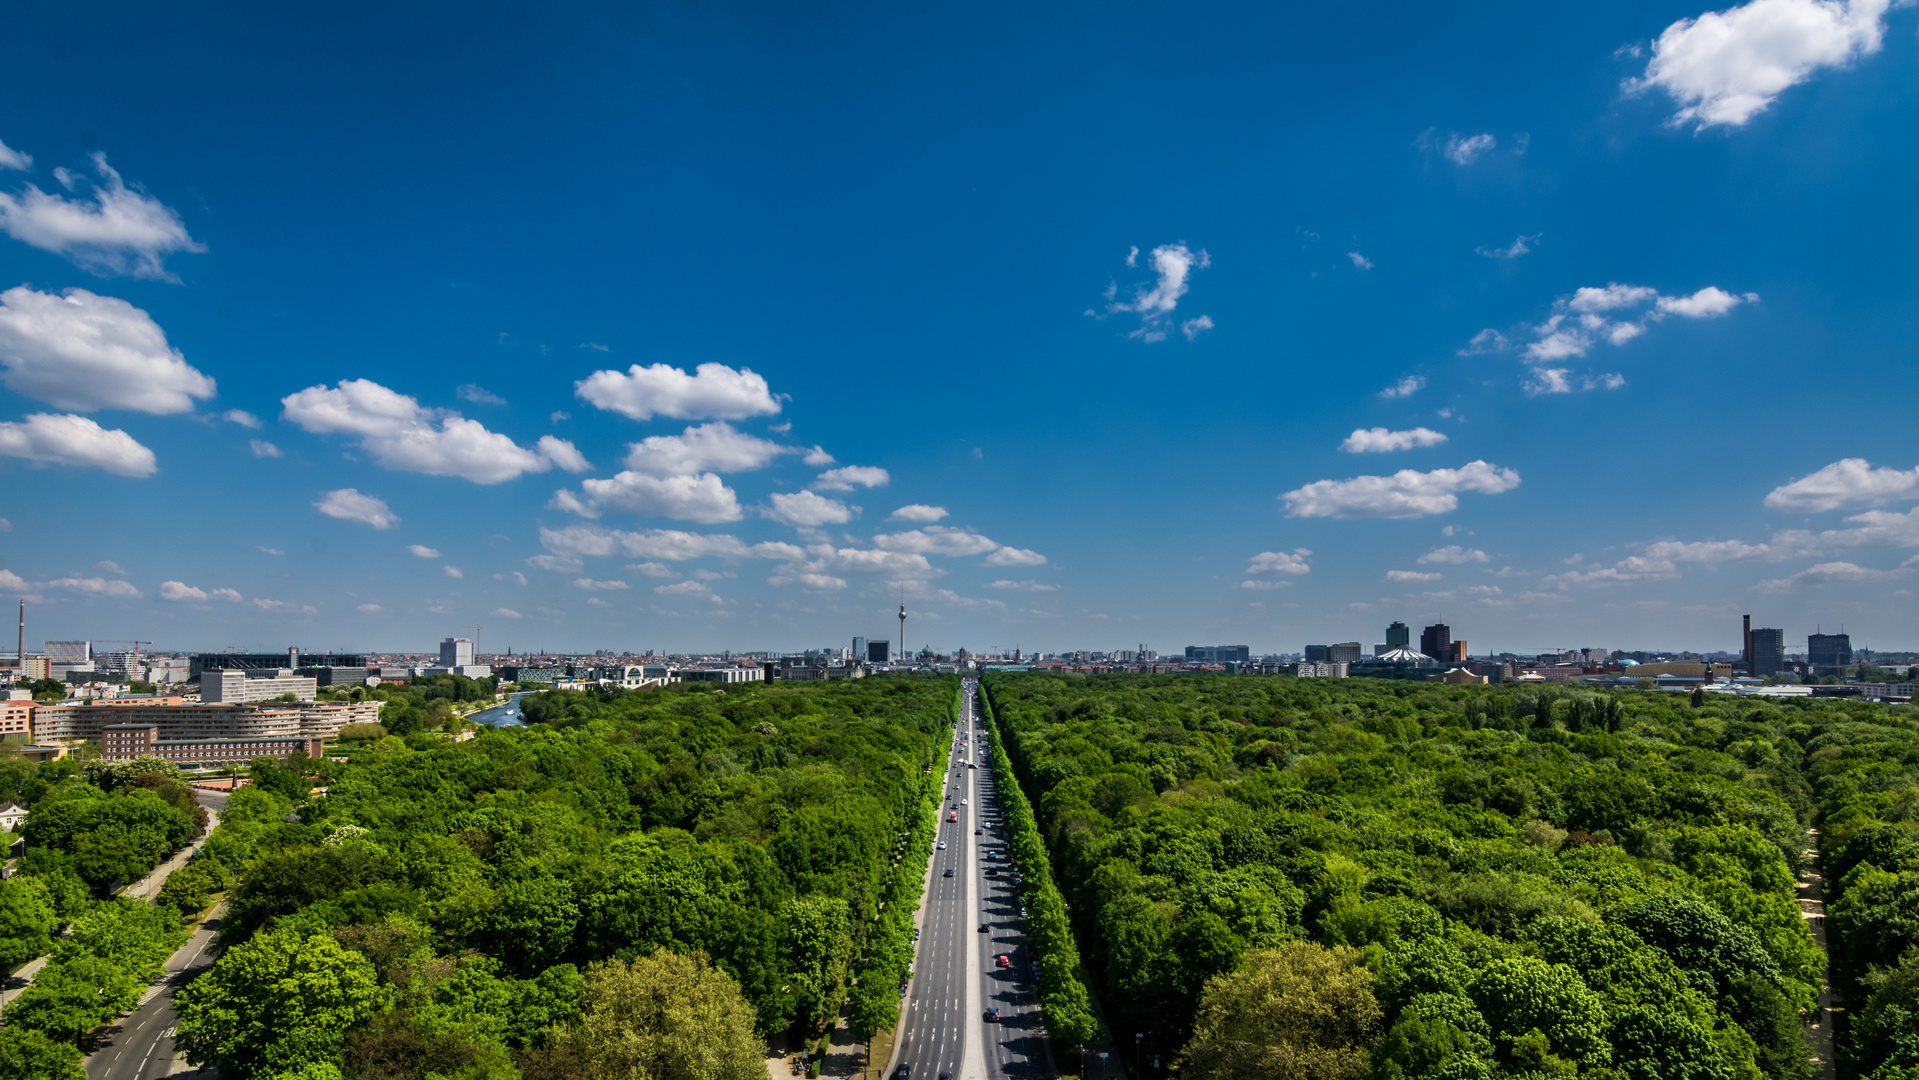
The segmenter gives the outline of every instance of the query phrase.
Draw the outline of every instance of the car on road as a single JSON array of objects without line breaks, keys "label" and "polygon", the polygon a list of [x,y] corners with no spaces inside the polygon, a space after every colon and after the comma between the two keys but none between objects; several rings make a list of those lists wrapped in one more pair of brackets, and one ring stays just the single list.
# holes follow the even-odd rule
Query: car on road
[{"label": "car on road", "polygon": [[998,869],[995,867],[988,867],[985,872],[985,876],[990,877],[998,877]]},{"label": "car on road", "polygon": [[996,967],[1003,968],[1011,968],[1011,961],[1009,956],[1003,954],[996,957]]},{"label": "car on road", "polygon": [[978,932],[983,933],[989,932],[989,925],[986,923],[981,923],[978,927]]},{"label": "car on road", "polygon": [[[957,813],[956,809],[949,813],[948,823],[957,822]],[[977,831],[975,835],[980,835]]]},{"label": "car on road", "polygon": [[907,1080],[911,1075],[911,1064],[902,1063],[897,1069],[894,1075],[898,1080]]},{"label": "car on road", "polygon": [[940,841],[937,845],[937,850],[945,850],[947,846],[946,842]]},{"label": "car on road", "polygon": [[998,1023],[1001,1019],[1001,1010],[996,1007],[986,1010],[985,1021],[989,1023]]},{"label": "car on road", "polygon": [[954,876],[954,870],[949,867],[944,872],[943,877],[947,877],[949,878]]},{"label": "car on road", "polygon": [[[983,835],[983,828],[976,828],[974,835],[978,836]],[[949,819],[950,820],[956,820],[956,816]]]}]

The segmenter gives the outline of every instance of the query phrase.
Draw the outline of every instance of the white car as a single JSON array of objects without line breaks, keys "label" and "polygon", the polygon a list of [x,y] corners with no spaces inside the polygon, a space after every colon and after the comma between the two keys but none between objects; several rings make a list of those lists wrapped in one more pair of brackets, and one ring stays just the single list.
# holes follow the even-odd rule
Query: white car
[{"label": "white car", "polygon": [[937,850],[945,850],[947,846],[944,841],[940,841],[937,846]]}]

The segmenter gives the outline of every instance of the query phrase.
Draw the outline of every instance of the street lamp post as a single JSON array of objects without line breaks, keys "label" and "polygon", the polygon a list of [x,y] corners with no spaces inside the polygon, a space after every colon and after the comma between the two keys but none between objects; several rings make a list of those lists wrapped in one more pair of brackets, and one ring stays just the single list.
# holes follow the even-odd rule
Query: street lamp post
[{"label": "street lamp post", "polygon": [[1136,1063],[1135,1076],[1136,1080],[1143,1080],[1142,1064],[1143,1044],[1144,1032],[1135,1032],[1136,1048]]}]

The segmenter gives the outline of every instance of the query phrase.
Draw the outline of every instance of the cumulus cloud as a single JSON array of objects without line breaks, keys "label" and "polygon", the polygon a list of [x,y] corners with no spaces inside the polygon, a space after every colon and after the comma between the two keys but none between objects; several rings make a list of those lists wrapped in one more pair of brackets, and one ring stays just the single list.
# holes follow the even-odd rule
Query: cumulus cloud
[{"label": "cumulus cloud", "polygon": [[983,561],[983,565],[997,567],[1045,565],[1047,561],[1046,557],[1032,550],[1009,547],[1002,547],[988,555]]},{"label": "cumulus cloud", "polygon": [[1241,589],[1259,591],[1267,591],[1292,587],[1294,583],[1290,581],[1247,579],[1239,583],[1236,587]]},{"label": "cumulus cloud", "polygon": [[813,528],[830,524],[843,524],[851,520],[855,511],[845,503],[806,490],[795,493],[776,493],[770,496],[771,508],[762,512],[769,518],[797,528]]},{"label": "cumulus cloud", "polygon": [[31,171],[33,159],[30,155],[11,149],[0,141],[0,169],[9,169],[21,171]]},{"label": "cumulus cloud", "polygon": [[1882,582],[1904,576],[1904,570],[1881,570],[1863,567],[1851,562],[1836,561],[1817,564],[1784,578],[1764,580],[1755,587],[1767,591],[1780,591],[1803,585],[1845,584]]},{"label": "cumulus cloud", "polygon": [[1448,437],[1441,433],[1422,427],[1404,431],[1392,431],[1384,427],[1376,427],[1368,429],[1357,429],[1342,442],[1340,449],[1348,453],[1388,452],[1439,445],[1448,441]]},{"label": "cumulus cloud", "polygon": [[596,580],[589,577],[582,577],[573,581],[572,585],[576,588],[587,590],[609,591],[630,589],[630,585],[626,582],[621,580]]},{"label": "cumulus cloud", "polygon": [[629,568],[646,576],[658,579],[675,580],[683,576],[661,562],[649,561],[633,564],[629,564]]},{"label": "cumulus cloud", "polygon": [[495,610],[492,614],[496,617],[515,619],[523,617],[521,613],[515,610],[505,607],[495,608]]},{"label": "cumulus cloud", "polygon": [[475,404],[495,406],[505,406],[507,403],[505,399],[475,384],[462,384],[456,388],[455,392],[457,397]]},{"label": "cumulus cloud", "polygon": [[366,379],[342,380],[334,387],[313,386],[283,398],[284,418],[310,433],[356,435],[361,445],[379,464],[390,469],[464,478],[479,484],[498,484],[527,473],[545,472],[553,464],[546,455],[518,446],[512,439],[449,411],[422,407],[417,400]]},{"label": "cumulus cloud", "polygon": [[781,407],[764,378],[744,367],[738,370],[716,363],[699,364],[694,375],[666,364],[632,365],[626,373],[608,370],[596,371],[576,384],[576,396],[596,407],[643,421],[657,415],[678,419],[741,419],[778,413]]},{"label": "cumulus cloud", "polygon": [[1776,488],[1765,497],[1764,504],[1769,509],[1799,513],[1809,513],[1880,506],[1890,502],[1919,498],[1919,468],[1907,471],[1884,467],[1874,468],[1866,459],[1848,458],[1832,463],[1813,473]]},{"label": "cumulus cloud", "polygon": [[230,602],[240,602],[243,598],[238,591],[230,588],[217,588],[210,591],[210,596],[214,599]]},{"label": "cumulus cloud", "polygon": [[159,589],[159,594],[162,599],[181,602],[204,602],[208,600],[208,594],[203,590],[175,580],[170,580],[162,583]]},{"label": "cumulus cloud", "polygon": [[1389,400],[1409,397],[1421,390],[1426,384],[1426,380],[1423,376],[1411,375],[1402,378],[1395,383],[1380,392],[1379,397]]},{"label": "cumulus cloud", "polygon": [[710,592],[710,587],[700,581],[683,581],[675,584],[656,586],[653,590],[656,594],[670,596],[704,596]]},{"label": "cumulus cloud", "polygon": [[89,418],[68,414],[31,414],[20,422],[0,422],[0,456],[19,458],[36,464],[97,468],[116,475],[145,478],[158,470],[154,453],[123,430],[103,428]]},{"label": "cumulus cloud", "polygon": [[255,458],[268,459],[281,458],[284,452],[274,443],[258,439],[249,440],[249,447]]},{"label": "cumulus cloud", "polygon": [[1464,547],[1460,545],[1450,545],[1434,549],[1418,557],[1415,562],[1422,565],[1436,564],[1463,565],[1471,563],[1488,563],[1489,557],[1484,551]]},{"label": "cumulus cloud", "polygon": [[1888,0],[1754,0],[1746,4],[1677,21],[1666,28],[1652,46],[1652,57],[1642,77],[1626,82],[1629,93],[1659,88],[1681,107],[1669,121],[1673,125],[1742,127],[1790,87],[1809,80],[1822,69],[1840,67],[1881,50]]},{"label": "cumulus cloud", "polygon": [[[1528,366],[1527,393],[1537,395],[1620,388],[1626,381],[1619,374],[1586,374],[1564,365],[1566,361],[1584,358],[1600,345],[1621,346],[1641,336],[1654,325],[1672,316],[1698,320],[1723,316],[1741,304],[1756,302],[1760,298],[1755,293],[1735,294],[1711,285],[1688,295],[1665,296],[1652,287],[1613,282],[1605,286],[1578,288],[1574,293],[1556,298],[1551,315],[1542,323],[1522,328],[1521,361]],[[1515,349],[1512,337],[1490,328],[1481,331],[1458,351],[1460,355],[1479,355]]]},{"label": "cumulus cloud", "polygon": [[236,424],[243,427],[256,430],[262,427],[263,423],[260,418],[244,410],[238,409],[230,409],[221,414],[221,418],[227,422]]},{"label": "cumulus cloud", "polygon": [[924,523],[936,522],[948,516],[949,512],[943,507],[921,504],[910,504],[897,509],[889,516],[891,520]]},{"label": "cumulus cloud", "polygon": [[588,471],[592,466],[572,442],[550,435],[540,437],[536,444],[536,451],[554,465],[566,472],[577,473]]},{"label": "cumulus cloud", "polygon": [[131,584],[122,580],[96,577],[64,577],[48,581],[41,587],[84,595],[134,599],[141,598],[143,594]]},{"label": "cumulus cloud", "polygon": [[797,585],[809,588],[843,589],[845,576],[887,577],[899,581],[923,581],[940,576],[942,572],[933,568],[923,554],[872,549],[838,548],[830,544],[817,544],[806,549],[803,558],[795,559],[769,579],[769,583],[782,587]]},{"label": "cumulus cloud", "polygon": [[1373,262],[1357,251],[1347,252],[1347,256],[1355,268],[1363,271],[1372,269],[1374,266]]},{"label": "cumulus cloud", "polygon": [[1375,518],[1408,518],[1450,512],[1457,508],[1459,492],[1498,494],[1519,486],[1519,473],[1477,460],[1457,469],[1439,469],[1426,472],[1404,469],[1390,476],[1361,476],[1346,480],[1321,480],[1282,495],[1290,517]]},{"label": "cumulus cloud", "polygon": [[890,475],[885,468],[864,466],[848,466],[831,470],[820,475],[811,486],[817,490],[850,491],[857,487],[873,488],[890,483]]},{"label": "cumulus cloud", "polygon": [[708,472],[721,473],[751,471],[765,467],[783,454],[798,453],[796,449],[740,432],[724,420],[688,428],[680,435],[652,436],[630,446],[626,461],[627,467],[634,471],[662,477]]},{"label": "cumulus cloud", "polygon": [[339,519],[364,523],[381,530],[391,528],[399,522],[399,517],[393,513],[384,501],[374,496],[363,494],[352,488],[328,491],[315,505],[323,515]]},{"label": "cumulus cloud", "polygon": [[897,533],[876,535],[873,540],[875,546],[884,550],[913,552],[954,556],[967,556],[986,553],[998,549],[1001,545],[968,528],[931,525]]},{"label": "cumulus cloud", "polygon": [[103,409],[123,409],[154,414],[191,412],[195,400],[214,396],[215,381],[188,364],[148,314],[125,301],[75,288],[56,294],[39,292],[22,285],[0,292],[0,363],[7,370],[0,378],[9,389],[68,410],[87,412]]},{"label": "cumulus cloud", "polygon": [[561,529],[541,528],[539,532],[542,545],[556,557],[568,558],[621,556],[640,559],[660,559],[677,562],[709,557],[796,560],[805,557],[805,550],[794,544],[777,542],[748,545],[735,536],[727,534],[707,534],[661,529],[622,531],[595,525],[573,525]]},{"label": "cumulus cloud", "polygon": [[735,493],[714,473],[660,477],[627,470],[609,479],[582,480],[580,496],[564,489],[554,494],[553,507],[594,519],[606,510],[708,524],[738,521],[743,515]]},{"label": "cumulus cloud", "polygon": [[416,557],[423,559],[437,559],[441,557],[441,551],[421,544],[413,544],[408,546],[407,550]]},{"label": "cumulus cloud", "polygon": [[1397,583],[1411,583],[1437,581],[1443,579],[1443,574],[1434,572],[1424,572],[1400,570],[1391,570],[1386,573],[1386,580]]},{"label": "cumulus cloud", "polygon": [[1058,591],[1061,586],[1054,584],[1047,584],[1039,583],[1031,579],[1015,580],[1000,579],[990,583],[985,587],[994,589],[1030,592],[1045,592]]},{"label": "cumulus cloud", "polygon": [[178,277],[165,270],[164,259],[174,252],[205,252],[205,246],[193,240],[176,212],[137,188],[129,188],[107,162],[104,152],[91,155],[98,180],[90,180],[59,167],[53,174],[69,192],[84,193],[73,199],[27,184],[17,196],[0,192],[0,230],[27,244],[60,255],[98,276],[121,275],[178,282]]},{"label": "cumulus cloud", "polygon": [[1474,161],[1497,147],[1497,139],[1490,133],[1465,135],[1455,132],[1450,134],[1441,148],[1441,152],[1447,159],[1460,166],[1470,165]]},{"label": "cumulus cloud", "polygon": [[842,590],[847,587],[847,581],[841,577],[825,574],[800,571],[781,572],[769,578],[768,582],[778,587],[787,587],[796,586],[810,590],[823,591]]},{"label": "cumulus cloud", "polygon": [[442,569],[445,576],[454,579],[463,579],[464,575],[462,571],[457,567],[450,565],[444,565]]},{"label": "cumulus cloud", "polygon": [[1502,248],[1483,245],[1474,248],[1475,252],[1486,257],[1502,260],[1511,260],[1528,254],[1543,234],[1535,234],[1518,236],[1510,246]]},{"label": "cumulus cloud", "polygon": [[[1131,313],[1139,316],[1140,325],[1125,335],[1131,339],[1152,342],[1165,340],[1176,321],[1174,315],[1178,304],[1190,289],[1190,279],[1193,273],[1210,265],[1210,257],[1205,250],[1194,252],[1183,243],[1156,246],[1148,256],[1157,277],[1153,283],[1138,285],[1130,300],[1117,300],[1117,285],[1108,286],[1105,314]],[[1203,330],[1212,328],[1212,319],[1203,315],[1182,325],[1182,331],[1190,340]],[[1136,266],[1138,248],[1126,259],[1129,267]]]},{"label": "cumulus cloud", "polygon": [[1199,334],[1214,328],[1215,324],[1209,315],[1202,314],[1196,317],[1182,321],[1180,327],[1181,332],[1188,341],[1194,341]]},{"label": "cumulus cloud", "polygon": [[1272,573],[1296,576],[1308,574],[1310,570],[1308,559],[1312,554],[1310,549],[1300,548],[1290,552],[1264,552],[1256,554],[1249,563],[1246,572],[1250,574]]}]

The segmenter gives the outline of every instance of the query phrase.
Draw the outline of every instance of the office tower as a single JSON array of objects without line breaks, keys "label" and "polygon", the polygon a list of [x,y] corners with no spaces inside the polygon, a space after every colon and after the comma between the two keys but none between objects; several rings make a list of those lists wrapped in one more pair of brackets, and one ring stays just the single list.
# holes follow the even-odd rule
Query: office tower
[{"label": "office tower", "polygon": [[47,641],[44,645],[43,654],[51,663],[83,663],[92,659],[89,641]]},{"label": "office tower", "polygon": [[464,667],[474,665],[474,648],[471,639],[451,637],[443,640],[440,646],[440,666],[448,668]]},{"label": "office tower", "polygon": [[1756,678],[1764,678],[1781,672],[1785,668],[1783,630],[1774,628],[1751,629],[1748,661],[1750,674]]},{"label": "office tower", "polygon": [[1808,663],[1814,674],[1827,675],[1840,675],[1852,662],[1852,651],[1848,634],[1843,633],[1831,635],[1816,633],[1808,637]]},{"label": "office tower", "polygon": [[1429,657],[1443,661],[1451,656],[1451,639],[1450,627],[1446,624],[1440,623],[1426,627],[1421,634],[1419,651]]},{"label": "office tower", "polygon": [[1387,651],[1394,649],[1410,648],[1410,628],[1403,622],[1395,621],[1387,627],[1385,646]]},{"label": "office tower", "polygon": [[1327,646],[1325,663],[1338,663],[1355,664],[1359,662],[1361,657],[1361,648],[1359,643],[1355,641]]},{"label": "office tower", "polygon": [[1305,645],[1303,651],[1304,660],[1309,663],[1323,663],[1327,662],[1330,646],[1324,645]]},{"label": "office tower", "polygon": [[852,657],[857,661],[865,662],[867,658],[867,642],[863,636],[857,636],[852,639]]},{"label": "office tower", "polygon": [[865,643],[866,653],[865,657],[868,663],[879,664],[888,663],[890,654],[890,642],[884,639],[872,640],[868,639]]},{"label": "office tower", "polygon": [[1444,659],[1456,663],[1465,663],[1468,659],[1468,642],[1463,639],[1452,641],[1450,655]]}]

